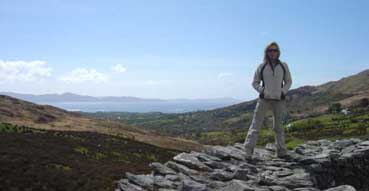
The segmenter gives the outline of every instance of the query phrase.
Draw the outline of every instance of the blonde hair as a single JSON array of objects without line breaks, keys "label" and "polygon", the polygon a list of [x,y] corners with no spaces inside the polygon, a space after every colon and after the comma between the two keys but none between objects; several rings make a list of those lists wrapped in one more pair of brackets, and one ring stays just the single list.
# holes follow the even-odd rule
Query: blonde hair
[{"label": "blonde hair", "polygon": [[268,49],[272,46],[275,46],[278,50],[278,55],[277,60],[280,64],[281,61],[279,59],[281,53],[280,50],[279,45],[274,41],[272,42],[270,42],[266,47],[264,50],[264,56],[263,61],[264,65],[266,63],[270,63],[270,58],[269,58],[267,53]]}]

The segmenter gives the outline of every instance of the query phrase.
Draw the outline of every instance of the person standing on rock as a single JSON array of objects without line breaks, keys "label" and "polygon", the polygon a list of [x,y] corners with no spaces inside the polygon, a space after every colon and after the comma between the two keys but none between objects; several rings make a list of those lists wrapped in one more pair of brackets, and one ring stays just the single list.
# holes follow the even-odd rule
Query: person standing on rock
[{"label": "person standing on rock", "polygon": [[[287,63],[280,61],[280,48],[276,42],[272,42],[264,49],[264,58],[263,63],[259,64],[255,72],[252,84],[253,88],[259,93],[259,95],[253,115],[252,121],[247,134],[244,144],[246,159],[251,159],[256,145],[260,129],[263,123],[265,115],[269,109],[273,114],[273,129],[275,133],[276,155],[279,158],[289,158],[289,157],[285,143],[285,133],[282,124],[282,119],[284,115],[286,104],[285,97],[292,84],[292,78]],[[261,81],[263,85],[259,85]]]}]

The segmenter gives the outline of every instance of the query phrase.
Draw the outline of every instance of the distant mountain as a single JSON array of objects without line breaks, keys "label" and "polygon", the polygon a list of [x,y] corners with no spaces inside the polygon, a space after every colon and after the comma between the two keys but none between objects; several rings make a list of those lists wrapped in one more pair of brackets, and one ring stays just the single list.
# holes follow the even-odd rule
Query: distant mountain
[{"label": "distant mountain", "polygon": [[148,101],[164,101],[166,100],[156,99],[148,99],[135,97],[125,96],[111,96],[97,97],[84,95],[80,95],[68,92],[60,94],[44,94],[38,95],[30,94],[26,94],[10,92],[0,92],[0,94],[5,95],[11,96],[16,98],[25,100],[33,102],[87,102],[116,101],[127,102]]},{"label": "distant mountain", "polygon": [[9,96],[29,101],[36,102],[95,102],[102,102],[106,101],[119,102],[140,102],[138,101],[147,102],[168,102],[172,101],[181,102],[191,102],[189,101],[198,102],[207,102],[226,101],[230,101],[235,102],[240,100],[232,98],[225,97],[219,98],[211,98],[207,99],[203,98],[195,99],[187,99],[183,98],[175,99],[167,99],[147,98],[143,98],[128,96],[105,96],[97,97],[85,95],[81,95],[68,92],[60,94],[43,94],[39,95],[31,94],[27,94],[11,92],[0,92],[0,94]]},{"label": "distant mountain", "polygon": [[83,111],[87,112],[106,111],[115,111],[138,112],[151,112],[180,113],[191,111],[206,110],[227,106],[240,102],[240,100],[229,98],[196,99],[165,99],[143,98],[124,96],[111,96],[95,97],[70,93],[56,94],[45,94],[41,95],[25,94],[10,92],[2,92],[1,94],[41,104],[46,104],[58,107],[71,111]]}]

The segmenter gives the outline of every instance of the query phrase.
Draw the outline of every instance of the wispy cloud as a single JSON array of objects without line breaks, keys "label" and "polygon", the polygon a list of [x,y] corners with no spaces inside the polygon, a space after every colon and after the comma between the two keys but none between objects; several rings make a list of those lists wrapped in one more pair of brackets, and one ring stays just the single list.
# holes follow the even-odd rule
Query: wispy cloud
[{"label": "wispy cloud", "polygon": [[94,69],[81,68],[77,68],[65,75],[60,78],[62,81],[74,83],[89,82],[99,83],[108,81],[108,76],[105,74],[98,72]]},{"label": "wispy cloud", "polygon": [[228,72],[223,72],[218,74],[218,78],[222,78],[220,79],[228,77],[233,76],[233,74]]},{"label": "wispy cloud", "polygon": [[120,64],[117,64],[115,65],[111,68],[114,72],[123,73],[127,71],[127,68]]},{"label": "wispy cloud", "polygon": [[52,70],[51,68],[47,66],[47,62],[38,60],[30,61],[17,60],[15,61],[8,61],[0,60],[0,80],[3,81],[38,81],[46,78],[51,76],[51,72]]}]

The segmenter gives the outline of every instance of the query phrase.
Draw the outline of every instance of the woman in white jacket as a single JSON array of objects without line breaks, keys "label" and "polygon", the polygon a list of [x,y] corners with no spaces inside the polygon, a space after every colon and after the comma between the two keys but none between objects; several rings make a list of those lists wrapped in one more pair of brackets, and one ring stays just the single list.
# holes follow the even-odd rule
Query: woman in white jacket
[{"label": "woman in white jacket", "polygon": [[[255,72],[252,84],[255,90],[260,94],[254,111],[253,118],[246,137],[244,145],[246,154],[246,159],[252,159],[254,148],[256,144],[259,132],[264,120],[265,115],[268,110],[271,110],[273,114],[273,129],[275,133],[276,152],[276,156],[280,158],[289,158],[285,143],[285,133],[282,124],[282,119],[285,111],[286,103],[285,97],[292,84],[292,78],[287,63],[279,61],[280,53],[279,45],[275,42],[273,42],[268,44],[264,51],[264,61],[260,64]],[[263,85],[259,85],[261,81]]]}]

